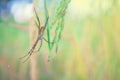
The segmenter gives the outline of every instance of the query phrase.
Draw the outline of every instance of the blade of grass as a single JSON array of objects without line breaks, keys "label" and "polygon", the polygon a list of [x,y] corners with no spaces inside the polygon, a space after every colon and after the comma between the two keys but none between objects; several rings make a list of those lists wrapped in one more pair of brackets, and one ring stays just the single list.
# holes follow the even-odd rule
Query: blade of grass
[{"label": "blade of grass", "polygon": [[[47,28],[47,33],[48,45],[50,51],[51,51],[50,40],[50,31],[49,24],[46,24]],[[48,11],[46,5],[46,0],[44,0],[44,7],[45,17],[47,21],[48,15]]]}]

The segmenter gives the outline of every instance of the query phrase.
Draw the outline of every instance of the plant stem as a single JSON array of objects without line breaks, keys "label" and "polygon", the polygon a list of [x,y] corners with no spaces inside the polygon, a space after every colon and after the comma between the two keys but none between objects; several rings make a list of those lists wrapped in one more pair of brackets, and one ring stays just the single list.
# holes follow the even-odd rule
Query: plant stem
[{"label": "plant stem", "polygon": [[[48,25],[49,21],[46,26],[47,26],[47,33],[48,45],[50,51],[51,51],[50,40],[50,32],[49,23]],[[45,17],[47,21],[48,15],[48,11],[46,5],[46,0],[44,0],[44,7]]]}]

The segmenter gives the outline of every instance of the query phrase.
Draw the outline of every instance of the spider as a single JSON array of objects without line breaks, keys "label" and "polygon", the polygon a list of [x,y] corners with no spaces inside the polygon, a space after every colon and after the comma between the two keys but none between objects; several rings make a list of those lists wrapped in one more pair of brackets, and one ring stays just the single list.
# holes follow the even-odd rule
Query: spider
[{"label": "spider", "polygon": [[[34,52],[35,48],[40,40],[41,41],[40,47],[38,48],[37,53],[40,49],[42,47],[42,42],[44,39],[46,42],[48,42],[43,36],[46,28],[46,26],[48,22],[49,17],[48,16],[44,26],[43,26],[40,25],[40,21],[36,11],[34,7],[35,15],[36,15],[36,19],[37,19],[37,21],[35,21],[35,23],[38,29],[38,35],[37,38],[31,49],[30,49],[30,51],[28,52],[28,54],[25,55],[19,59],[25,58],[26,56],[27,58],[23,61],[23,63],[29,59],[30,56],[32,55],[33,52]],[[50,43],[53,43],[53,42],[50,42]],[[39,23],[37,24],[37,22]],[[27,56],[28,56],[28,57]]]}]

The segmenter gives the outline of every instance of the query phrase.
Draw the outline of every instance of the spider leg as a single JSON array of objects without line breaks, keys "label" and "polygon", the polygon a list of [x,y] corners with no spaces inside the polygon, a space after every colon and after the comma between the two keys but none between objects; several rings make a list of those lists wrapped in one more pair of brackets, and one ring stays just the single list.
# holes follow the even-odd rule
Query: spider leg
[{"label": "spider leg", "polygon": [[[27,57],[23,62],[23,63],[26,62],[32,54],[34,49],[32,48],[30,49],[30,51],[28,52],[29,53],[19,59],[23,59],[23,58]],[[28,57],[27,57],[28,56]]]},{"label": "spider leg", "polygon": [[[40,33],[40,27],[41,29],[40,24],[40,20],[34,7],[35,14],[37,19],[37,21],[35,21],[35,23],[38,29],[38,36]],[[37,22],[38,22],[38,23],[37,24]]]},{"label": "spider leg", "polygon": [[[46,38],[45,40],[44,36],[43,39],[47,42],[48,42]],[[56,42],[51,42],[49,43],[54,44]]]},{"label": "spider leg", "polygon": [[39,52],[42,46],[42,41],[41,39],[40,48],[39,46],[38,50],[34,51],[36,52]]},{"label": "spider leg", "polygon": [[32,52],[28,54],[28,57],[22,62],[24,63],[29,59],[33,52],[33,49]]},{"label": "spider leg", "polygon": [[37,21],[35,21],[35,25],[37,26],[38,30],[38,36],[40,33],[40,28],[38,24],[37,25]]},{"label": "spider leg", "polygon": [[40,30],[40,21],[35,8],[34,9],[35,13],[38,23],[38,26]]},{"label": "spider leg", "polygon": [[29,53],[28,51],[28,54],[24,55],[25,56],[18,58],[21,59],[29,55],[30,54],[31,54],[32,51],[33,53],[33,49],[30,49]]},{"label": "spider leg", "polygon": [[49,16],[48,16],[44,26],[46,29],[46,26],[48,22]]},{"label": "spider leg", "polygon": [[[37,21],[35,21],[35,23],[38,29],[38,36],[40,33],[40,27],[41,29],[40,24],[40,20],[34,7],[35,15],[36,15]],[[38,21],[38,25],[37,23]]]},{"label": "spider leg", "polygon": [[21,59],[26,58],[24,57],[28,56],[23,62],[23,63],[29,59],[29,58],[32,54],[39,40],[39,38],[37,38],[37,39],[32,47],[28,53],[29,54],[27,54],[24,56],[19,59]]}]

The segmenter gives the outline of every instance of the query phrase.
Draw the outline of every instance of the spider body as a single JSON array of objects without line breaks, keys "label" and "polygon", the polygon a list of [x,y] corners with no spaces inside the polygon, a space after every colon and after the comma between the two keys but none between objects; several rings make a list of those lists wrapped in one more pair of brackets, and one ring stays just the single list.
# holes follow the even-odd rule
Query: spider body
[{"label": "spider body", "polygon": [[39,31],[39,36],[38,34],[39,40],[42,40],[45,29],[45,28],[46,27],[42,26]]},{"label": "spider body", "polygon": [[[21,60],[22,58],[27,57],[26,59],[23,61],[23,64],[25,61],[28,60],[30,56],[31,56],[35,49],[39,41],[41,41],[41,43],[39,49],[37,51],[38,52],[42,46],[42,41],[43,41],[43,38],[47,42],[49,42],[43,37],[46,28],[46,25],[47,25],[49,17],[48,16],[44,26],[43,26],[40,25],[40,21],[36,11],[34,7],[34,11],[35,11],[36,19],[38,20],[34,22],[35,22],[38,29],[38,35],[36,40],[29,52],[28,52],[29,53],[20,58]],[[39,22],[37,23],[37,22]],[[27,56],[28,56],[28,57]]]}]

